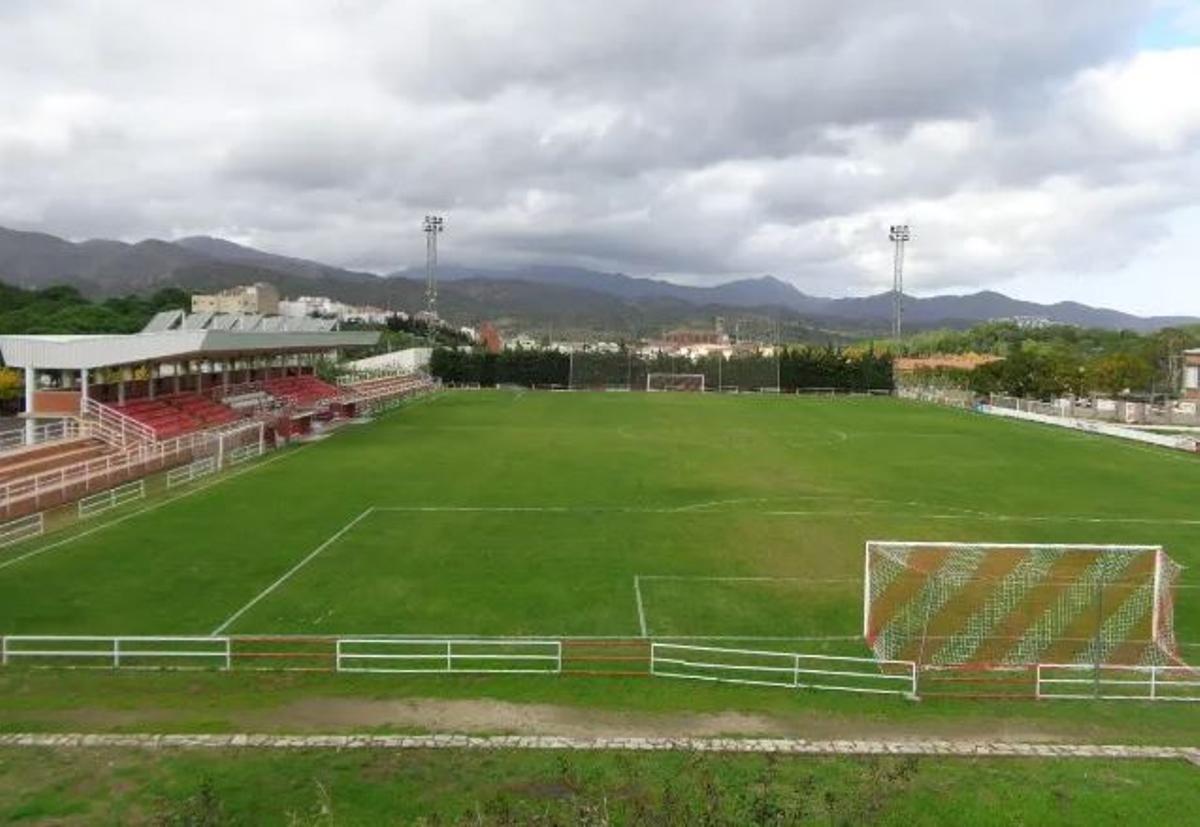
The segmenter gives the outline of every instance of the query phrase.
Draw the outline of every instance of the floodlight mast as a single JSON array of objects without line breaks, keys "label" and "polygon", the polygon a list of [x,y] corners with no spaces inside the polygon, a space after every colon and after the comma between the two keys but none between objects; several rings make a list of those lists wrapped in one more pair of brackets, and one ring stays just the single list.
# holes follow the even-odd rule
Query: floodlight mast
[{"label": "floodlight mast", "polygon": [[444,228],[444,220],[441,216],[431,215],[426,215],[424,219],[424,232],[426,236],[426,288],[425,295],[427,311],[431,318],[437,318],[437,238]]},{"label": "floodlight mast", "polygon": [[902,334],[903,300],[903,269],[904,249],[905,245],[911,238],[909,224],[899,224],[890,226],[889,239],[894,243],[894,271],[893,294],[894,313],[893,326],[893,337],[899,339]]}]

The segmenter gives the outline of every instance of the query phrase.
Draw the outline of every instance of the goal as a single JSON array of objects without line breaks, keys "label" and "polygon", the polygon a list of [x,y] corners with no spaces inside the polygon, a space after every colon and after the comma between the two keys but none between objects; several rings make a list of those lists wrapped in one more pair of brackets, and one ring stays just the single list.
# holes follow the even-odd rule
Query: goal
[{"label": "goal", "polygon": [[646,380],[646,391],[682,391],[703,392],[705,388],[705,376],[701,373],[648,373]]},{"label": "goal", "polygon": [[1158,546],[1065,545],[871,541],[866,544],[863,633],[877,658],[911,660],[921,665],[992,667],[1025,666],[1037,663],[1080,664],[1161,664],[1180,663],[1173,625],[1173,591],[1181,568]]}]

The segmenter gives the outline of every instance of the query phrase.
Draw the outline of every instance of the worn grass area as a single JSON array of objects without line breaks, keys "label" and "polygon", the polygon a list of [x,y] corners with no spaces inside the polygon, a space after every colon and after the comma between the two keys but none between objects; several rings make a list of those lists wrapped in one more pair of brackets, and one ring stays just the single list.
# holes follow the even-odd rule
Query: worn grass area
[{"label": "worn grass area", "polygon": [[[63,533],[0,551],[0,563],[45,550],[0,570],[0,632],[8,634],[283,634],[640,635],[721,636],[798,639],[779,647],[866,654],[860,634],[863,542],[870,539],[1163,544],[1187,569],[1175,616],[1185,655],[1200,651],[1200,519],[1195,512],[1200,460],[1108,439],[892,400],[627,394],[463,392],[426,399],[366,426],[355,426],[193,492],[126,508]],[[333,686],[320,676],[301,692],[495,697],[572,704],[627,704],[655,709],[776,704],[759,690],[621,682],[509,679],[355,681],[342,675]],[[782,703],[832,714],[863,708],[880,720],[915,720],[958,715],[956,703],[909,704],[781,693]],[[1165,738],[1195,738],[1200,710],[1172,708],[1173,727],[1156,711],[1138,706],[1134,718]],[[37,709],[55,706],[53,682],[15,670],[4,679]],[[235,697],[255,691],[254,676],[201,676],[195,685]],[[59,675],[64,684],[107,705],[109,675]],[[1041,722],[1096,720],[1096,715],[1065,704],[1028,713]],[[138,685],[176,701],[174,676],[132,675]],[[1100,716],[1112,733],[1143,737],[1123,712]],[[14,709],[25,701],[6,692],[0,703]]]},{"label": "worn grass area", "polygon": [[1189,824],[1200,801],[1195,767],[1186,764],[1094,761],[775,758],[766,756],[610,753],[568,754],[545,752],[232,752],[104,750],[0,750],[0,820],[5,823],[324,824],[628,824],[632,825],[845,823],[920,824]]}]

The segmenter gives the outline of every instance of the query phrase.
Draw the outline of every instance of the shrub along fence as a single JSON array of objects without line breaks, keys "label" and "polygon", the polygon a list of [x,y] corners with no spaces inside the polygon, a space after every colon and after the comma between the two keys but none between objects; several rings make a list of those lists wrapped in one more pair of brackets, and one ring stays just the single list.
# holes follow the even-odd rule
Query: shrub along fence
[{"label": "shrub along fence", "polygon": [[693,358],[663,354],[649,357],[630,351],[564,353],[547,349],[513,349],[496,354],[443,348],[433,352],[429,371],[448,385],[512,386],[590,389],[611,388],[645,390],[648,373],[681,373],[704,374],[706,390],[777,390],[788,392],[811,388],[864,392],[893,389],[891,354],[812,347],[784,348],[778,356],[761,353],[738,354],[728,358],[715,355]]}]

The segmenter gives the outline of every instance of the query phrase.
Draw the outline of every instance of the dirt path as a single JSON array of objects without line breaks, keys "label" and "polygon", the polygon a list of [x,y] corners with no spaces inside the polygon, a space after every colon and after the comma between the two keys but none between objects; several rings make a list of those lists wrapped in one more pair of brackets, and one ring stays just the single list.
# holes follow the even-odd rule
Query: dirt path
[{"label": "dirt path", "polygon": [[[905,722],[841,717],[815,713],[799,719],[733,711],[710,713],[653,713],[604,710],[549,704],[522,704],[491,700],[456,700],[421,698],[390,700],[316,696],[268,708],[210,711],[209,724],[239,731],[284,733],[445,732],[479,735],[557,736],[571,738],[696,738],[751,737],[822,739],[903,739],[926,738],[965,742],[1000,740],[1028,743],[1068,742],[1085,740],[1076,726],[1023,722],[1003,723],[994,721],[928,720]],[[191,715],[167,708],[144,707],[136,710],[85,708],[38,713],[28,721],[39,729],[50,728],[97,732],[117,730],[190,730]],[[8,726],[19,726],[21,720],[14,716]]]}]

